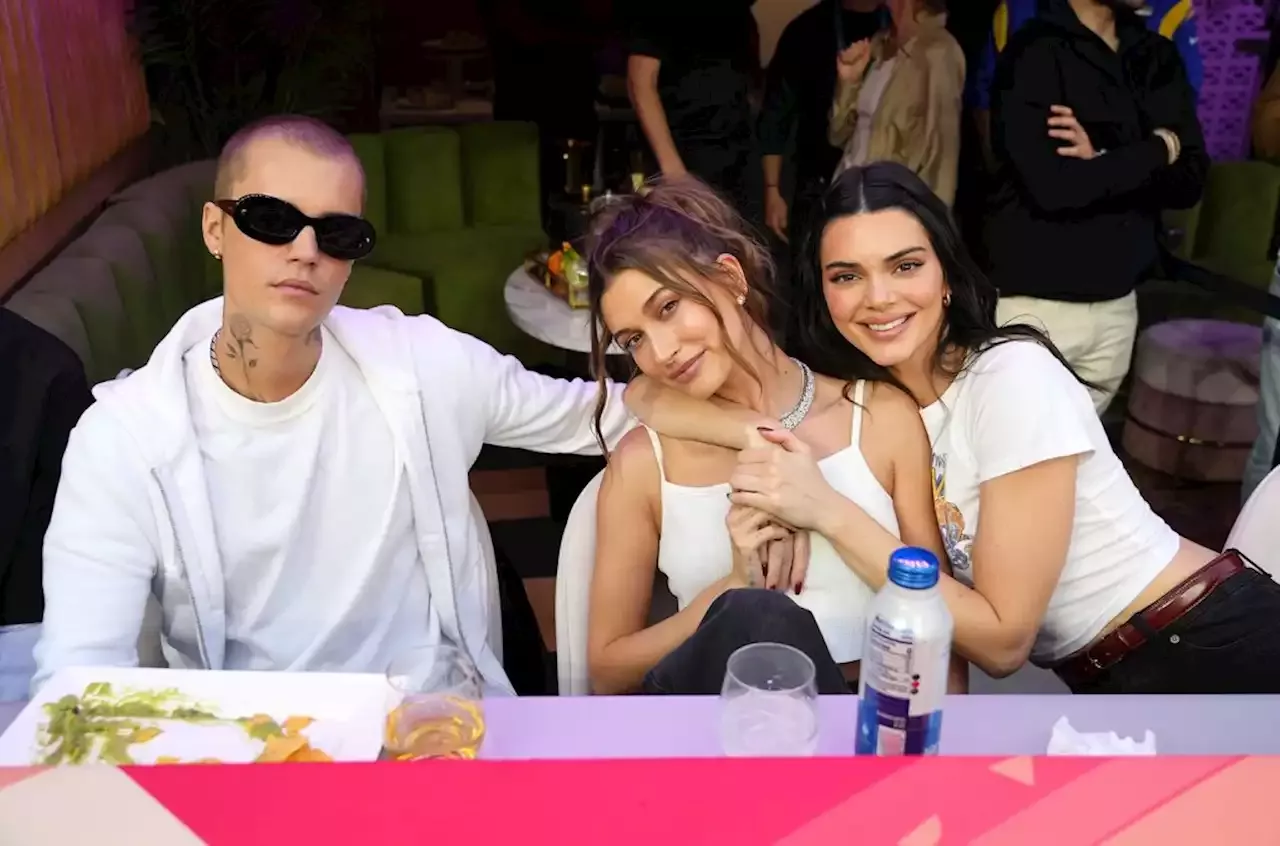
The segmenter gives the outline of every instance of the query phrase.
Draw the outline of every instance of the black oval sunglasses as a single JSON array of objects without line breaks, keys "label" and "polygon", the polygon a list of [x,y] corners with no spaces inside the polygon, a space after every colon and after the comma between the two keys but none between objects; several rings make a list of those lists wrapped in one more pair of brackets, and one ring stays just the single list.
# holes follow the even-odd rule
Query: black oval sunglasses
[{"label": "black oval sunglasses", "polygon": [[252,194],[233,200],[227,199],[214,201],[215,205],[229,215],[244,235],[262,243],[278,246],[290,243],[309,225],[314,230],[318,248],[332,258],[349,261],[364,258],[372,252],[376,239],[375,229],[367,220],[353,215],[341,214],[325,215],[317,218],[309,217],[287,201],[266,195]]}]

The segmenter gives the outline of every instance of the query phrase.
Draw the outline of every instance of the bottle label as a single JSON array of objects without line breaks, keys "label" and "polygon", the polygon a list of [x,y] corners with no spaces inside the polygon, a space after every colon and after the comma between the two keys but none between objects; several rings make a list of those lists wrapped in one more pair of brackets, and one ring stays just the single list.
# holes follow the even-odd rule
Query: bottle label
[{"label": "bottle label", "polygon": [[920,641],[912,630],[895,627],[877,615],[869,627],[869,638],[860,669],[863,681],[859,706],[856,754],[893,755],[937,755],[940,736],[943,699],[945,695],[950,655],[950,642],[946,638],[930,641]]}]

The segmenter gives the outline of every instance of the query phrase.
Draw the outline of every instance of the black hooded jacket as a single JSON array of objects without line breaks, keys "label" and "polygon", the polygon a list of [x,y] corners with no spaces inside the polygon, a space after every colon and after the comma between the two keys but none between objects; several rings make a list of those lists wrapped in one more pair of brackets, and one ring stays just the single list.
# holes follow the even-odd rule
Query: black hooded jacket
[{"label": "black hooded jacket", "polygon": [[[1000,165],[988,234],[993,279],[1003,296],[1022,295],[1063,301],[1098,302],[1126,296],[1145,276],[1156,262],[1161,210],[1190,207],[1199,201],[1209,163],[1196,112],[1196,98],[1174,43],[1148,29],[1133,13],[1117,12],[1118,51],[1082,24],[1066,0],[1041,0],[1039,16],[1017,31],[997,65],[992,104],[992,138]],[[1049,136],[1047,121],[1053,104],[1070,107],[1100,154],[1089,161],[1061,156],[1056,150],[1065,143]],[[1161,127],[1176,133],[1182,145],[1178,161],[1169,166],[1167,146],[1154,132]]]}]

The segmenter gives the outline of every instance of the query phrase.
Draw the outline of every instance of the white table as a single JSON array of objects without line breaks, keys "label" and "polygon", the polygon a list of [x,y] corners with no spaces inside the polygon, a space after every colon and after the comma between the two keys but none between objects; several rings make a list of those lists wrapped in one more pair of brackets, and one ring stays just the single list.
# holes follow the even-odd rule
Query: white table
[{"label": "white table", "polygon": [[[1067,695],[948,696],[944,707],[941,752],[952,755],[1044,755],[1054,722],[1066,715],[1077,730],[1088,732],[1111,731],[1141,739],[1147,728],[1154,732],[1159,755],[1280,754],[1280,695],[1184,696],[1142,695],[1138,696]],[[720,703],[717,697],[623,696],[615,697],[534,697],[486,702],[488,730],[482,755],[491,759],[713,757],[722,755],[718,729]],[[821,698],[818,755],[850,755],[854,747],[857,697],[829,696]]]},{"label": "white table", "polygon": [[[589,354],[591,350],[591,332],[590,315],[588,309],[573,309],[563,300],[547,289],[522,266],[516,269],[509,277],[505,285],[504,296],[507,313],[514,324],[526,334],[549,345],[576,353]],[[611,343],[608,353],[612,355],[625,355],[624,351]]]},{"label": "white table", "polygon": [[[1065,714],[1080,731],[1111,731],[1140,738],[1147,728],[1155,731],[1158,753],[1208,755],[1280,755],[1280,695],[1198,696],[1007,695],[991,696],[948,696],[944,709],[942,753],[957,755],[1043,755],[1055,720]],[[486,702],[487,734],[482,755],[489,759],[639,758],[654,757],[720,757],[718,726],[720,704],[716,697],[623,697],[541,697],[492,699]],[[853,749],[857,699],[852,696],[834,696],[821,699],[819,755],[849,755]],[[0,703],[0,733],[15,716],[24,703]]]}]

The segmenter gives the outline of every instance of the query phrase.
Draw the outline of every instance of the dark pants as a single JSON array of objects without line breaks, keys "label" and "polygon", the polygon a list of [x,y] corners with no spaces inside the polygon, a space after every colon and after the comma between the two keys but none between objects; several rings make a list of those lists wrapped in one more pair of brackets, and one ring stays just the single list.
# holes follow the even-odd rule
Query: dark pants
[{"label": "dark pants", "polygon": [[752,149],[749,141],[698,142],[677,142],[677,147],[686,170],[719,191],[729,199],[741,215],[753,222],[758,215],[758,202],[749,188]]},{"label": "dark pants", "polygon": [[[1247,570],[1232,576],[1181,618],[1158,632],[1145,632],[1146,642],[1093,680],[1073,687],[1073,693],[1098,693],[1115,694],[1150,693],[1165,694],[1280,693],[1280,586],[1262,571]],[[1141,629],[1144,624],[1135,618],[1132,622]]]},{"label": "dark pants", "polygon": [[764,642],[780,643],[797,648],[810,657],[816,667],[816,684],[819,694],[845,694],[850,692],[839,665],[832,658],[812,614],[778,591],[745,588],[727,591],[711,604],[694,634],[650,671],[644,679],[642,691],[651,694],[717,695],[721,692],[728,660],[731,654],[742,646]]},{"label": "dark pants", "polygon": [[503,632],[503,664],[508,677],[519,696],[547,695],[553,692],[549,683],[549,655],[542,640],[536,616],[524,587],[523,581],[505,554],[495,547],[496,564]]}]

